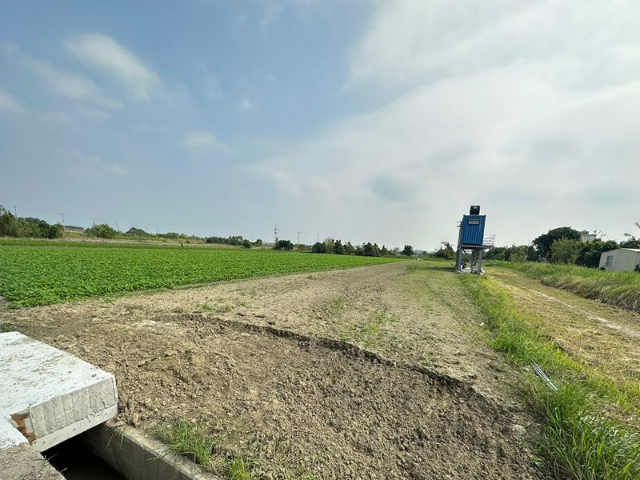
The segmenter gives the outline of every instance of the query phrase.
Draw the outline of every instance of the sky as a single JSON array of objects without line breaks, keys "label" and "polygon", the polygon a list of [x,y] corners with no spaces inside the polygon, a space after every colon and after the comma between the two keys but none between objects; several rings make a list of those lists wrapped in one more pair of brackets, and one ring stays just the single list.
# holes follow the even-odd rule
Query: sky
[{"label": "sky", "polygon": [[607,239],[622,239],[640,219],[638,174],[640,163],[640,2],[611,0],[604,2],[509,0],[210,0],[111,2],[4,0],[0,5],[0,203],[22,216],[35,216],[50,221],[84,226],[106,222],[124,231],[133,226],[152,232],[176,231],[191,234],[273,239],[275,226],[279,237],[309,243],[328,237],[433,250],[443,241],[457,241],[457,223],[474,203],[487,215],[486,234],[494,234],[498,245],[526,244],[549,229],[562,226],[603,232]]}]

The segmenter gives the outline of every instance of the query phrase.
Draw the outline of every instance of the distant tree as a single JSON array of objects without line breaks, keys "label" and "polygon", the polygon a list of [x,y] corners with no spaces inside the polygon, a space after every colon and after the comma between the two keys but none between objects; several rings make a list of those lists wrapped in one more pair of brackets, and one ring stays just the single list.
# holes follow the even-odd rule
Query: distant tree
[{"label": "distant tree", "polygon": [[538,262],[540,261],[540,257],[538,253],[533,245],[532,245],[528,247],[527,252],[527,256],[526,260],[529,261],[534,262]]},{"label": "distant tree", "polygon": [[274,248],[276,250],[291,250],[295,247],[294,246],[292,242],[288,240],[279,240],[275,243]]},{"label": "distant tree", "polygon": [[316,242],[312,247],[312,252],[315,253],[327,253],[327,247],[325,243],[321,242]]},{"label": "distant tree", "polygon": [[528,249],[529,247],[525,245],[517,246],[513,245],[510,252],[509,257],[509,261],[514,262],[525,262],[527,259]]},{"label": "distant tree", "polygon": [[515,244],[509,247],[496,247],[488,251],[484,256],[486,260],[497,260],[517,262],[524,262],[527,258],[529,247],[525,245],[517,246]]},{"label": "distant tree", "polygon": [[358,246],[355,247],[354,254],[357,256],[363,256],[364,254],[364,252],[363,247],[362,247],[358,245]]},{"label": "distant tree", "polygon": [[383,245],[381,250],[380,251],[381,256],[387,256],[391,253],[387,250],[386,246]]},{"label": "distant tree", "polygon": [[[619,245],[623,248],[640,248],[640,234],[636,237],[635,235],[628,233],[626,233],[623,235],[629,239],[623,242]],[[633,223],[636,227],[640,229],[640,223],[638,222]]]},{"label": "distant tree", "polygon": [[334,241],[333,248],[333,253],[335,254],[339,254],[341,255],[345,253],[344,248],[340,239],[338,239]]},{"label": "distant tree", "polygon": [[566,239],[579,241],[581,237],[580,232],[570,227],[560,227],[548,231],[546,234],[541,235],[535,239],[534,239],[532,243],[541,260],[551,260],[551,247],[554,242],[561,239]]},{"label": "distant tree", "polygon": [[403,251],[402,249],[402,254],[409,257],[410,255],[411,257],[414,253],[414,250],[412,246],[410,245],[405,245]]},{"label": "distant tree", "polygon": [[64,227],[60,224],[55,224],[53,225],[49,225],[49,227],[47,233],[47,238],[51,239],[62,238],[63,236],[64,231]]},{"label": "distant tree", "polygon": [[343,246],[344,252],[347,255],[354,255],[355,251],[355,249],[351,243],[349,242],[348,242]]},{"label": "distant tree", "polygon": [[324,241],[326,248],[326,253],[332,253],[334,249],[334,245],[335,241],[333,238],[326,238]]},{"label": "distant tree", "polygon": [[257,247],[262,247],[263,245],[263,240],[261,239],[256,239],[255,243],[254,241],[254,246]]},{"label": "distant tree", "polygon": [[362,249],[362,255],[367,256],[376,257],[380,256],[380,252],[378,247],[370,242],[365,243],[367,244],[363,244]]},{"label": "distant tree", "polygon": [[150,236],[150,234],[143,230],[135,227],[131,227],[126,233],[127,235],[144,236]]},{"label": "distant tree", "polygon": [[243,248],[250,249],[252,246],[251,242],[249,240],[245,239],[244,239],[241,244]]},{"label": "distant tree", "polygon": [[113,229],[110,225],[106,224],[101,224],[95,225],[85,231],[88,236],[92,236],[107,239],[114,239],[117,233],[115,229]]},{"label": "distant tree", "polygon": [[455,259],[455,252],[453,248],[449,242],[441,242],[442,247],[441,245],[440,249],[433,253],[436,258],[441,258],[449,260]]},{"label": "distant tree", "polygon": [[18,236],[19,227],[19,223],[17,218],[11,213],[2,206],[0,204],[0,236],[5,236],[14,237]]},{"label": "distant tree", "polygon": [[551,245],[550,259],[552,263],[573,264],[575,263],[582,249],[583,245],[581,241],[567,238],[561,238],[554,241]]},{"label": "distant tree", "polygon": [[603,241],[597,238],[596,240],[587,242],[582,244],[580,252],[576,260],[576,264],[592,268],[598,268],[601,255],[603,252],[612,250],[618,248],[618,244],[614,241]]}]

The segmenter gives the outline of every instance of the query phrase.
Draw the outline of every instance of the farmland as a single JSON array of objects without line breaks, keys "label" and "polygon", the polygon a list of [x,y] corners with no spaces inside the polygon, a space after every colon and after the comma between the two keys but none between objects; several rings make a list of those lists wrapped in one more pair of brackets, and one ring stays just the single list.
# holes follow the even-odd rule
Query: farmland
[{"label": "farmland", "polygon": [[[640,356],[640,315],[546,285],[519,270],[488,265],[486,277],[456,275],[448,262],[425,260],[386,263],[375,258],[206,248],[35,246],[0,246],[0,267],[19,296],[9,299],[16,308],[0,308],[0,328],[19,330],[114,373],[119,389],[119,421],[164,441],[168,448],[183,453],[222,478],[234,478],[234,466],[245,465],[248,478],[387,478],[638,478],[638,415]],[[55,298],[38,298],[15,286],[36,280]],[[531,361],[542,367],[559,391],[551,390],[532,370]],[[207,446],[202,455],[194,456],[188,446],[200,437]],[[101,288],[80,295],[74,290],[90,286]],[[76,301],[65,302],[65,283]],[[150,288],[133,296],[116,294]],[[29,301],[43,306],[27,308]],[[370,263],[367,268],[346,268]]]},{"label": "farmland", "polygon": [[381,258],[329,255],[317,255],[289,252],[218,249],[125,247],[30,246],[0,245],[0,294],[15,307],[53,304],[80,298],[160,288],[171,288],[187,285],[284,274],[319,271],[385,263],[396,260],[391,258]]}]

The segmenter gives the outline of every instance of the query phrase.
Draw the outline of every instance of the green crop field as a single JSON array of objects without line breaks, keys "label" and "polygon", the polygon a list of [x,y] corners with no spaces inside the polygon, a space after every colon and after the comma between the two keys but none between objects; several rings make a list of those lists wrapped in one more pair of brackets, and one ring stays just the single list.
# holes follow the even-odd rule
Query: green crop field
[{"label": "green crop field", "polygon": [[78,298],[158,288],[171,288],[176,286],[282,274],[309,272],[385,263],[396,259],[288,252],[279,252],[271,250],[246,250],[179,248],[115,247],[41,246],[26,246],[0,245],[0,293],[14,307],[44,305],[63,302]]}]

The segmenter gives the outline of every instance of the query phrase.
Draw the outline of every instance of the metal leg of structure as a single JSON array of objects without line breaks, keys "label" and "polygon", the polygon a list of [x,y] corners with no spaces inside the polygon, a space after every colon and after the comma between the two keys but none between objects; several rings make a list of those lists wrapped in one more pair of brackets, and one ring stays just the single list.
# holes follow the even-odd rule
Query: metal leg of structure
[{"label": "metal leg of structure", "polygon": [[484,275],[484,271],[482,268],[482,261],[483,251],[479,249],[478,254],[477,273],[482,275],[483,273]]}]

